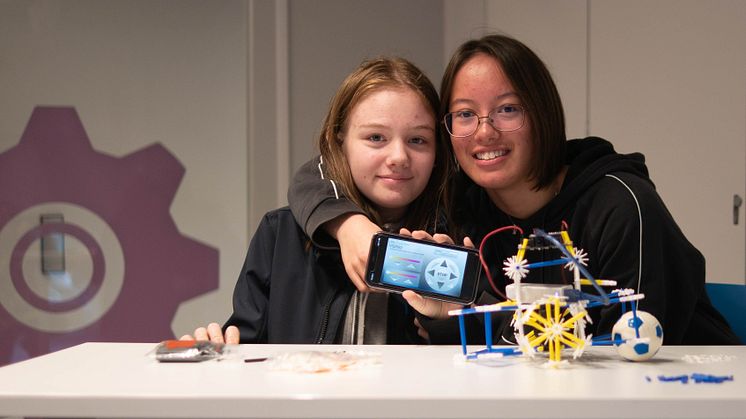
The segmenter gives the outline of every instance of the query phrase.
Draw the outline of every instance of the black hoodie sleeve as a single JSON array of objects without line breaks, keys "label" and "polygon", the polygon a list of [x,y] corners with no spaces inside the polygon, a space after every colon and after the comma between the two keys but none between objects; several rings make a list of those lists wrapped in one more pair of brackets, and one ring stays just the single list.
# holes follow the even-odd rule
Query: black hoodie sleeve
[{"label": "black hoodie sleeve", "polygon": [[252,239],[242,268],[234,289],[233,298],[233,312],[223,326],[223,330],[232,325],[238,327],[240,334],[240,343],[267,343],[267,316],[268,310],[271,273],[277,234],[274,220],[268,212],[262,219]]},{"label": "black hoodie sleeve", "polygon": [[339,245],[321,228],[323,224],[345,214],[364,212],[345,197],[341,189],[334,180],[325,178],[323,163],[321,156],[317,156],[299,168],[295,174],[288,190],[288,198],[289,206],[297,223],[301,226],[304,232],[310,237],[315,245],[321,248],[335,248]]}]

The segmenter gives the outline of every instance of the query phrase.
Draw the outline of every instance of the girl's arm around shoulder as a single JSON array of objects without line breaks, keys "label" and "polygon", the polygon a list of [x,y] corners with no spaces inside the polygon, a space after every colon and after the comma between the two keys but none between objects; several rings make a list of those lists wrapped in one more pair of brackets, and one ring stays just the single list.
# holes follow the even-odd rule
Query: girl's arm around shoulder
[{"label": "girl's arm around shoulder", "polygon": [[298,224],[317,246],[324,248],[336,247],[337,245],[325,229],[325,224],[341,216],[356,213],[362,213],[362,210],[346,198],[336,182],[325,177],[323,164],[319,155],[300,167],[294,176],[288,191],[288,198],[289,206]]}]

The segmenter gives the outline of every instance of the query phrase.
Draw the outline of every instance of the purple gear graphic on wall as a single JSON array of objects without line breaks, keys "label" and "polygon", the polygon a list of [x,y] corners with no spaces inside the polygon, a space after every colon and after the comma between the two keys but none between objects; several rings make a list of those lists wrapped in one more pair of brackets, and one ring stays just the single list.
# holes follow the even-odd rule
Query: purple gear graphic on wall
[{"label": "purple gear graphic on wall", "polygon": [[[0,366],[88,341],[155,342],[174,337],[170,324],[181,302],[218,288],[218,250],[180,234],[168,210],[186,169],[159,143],[119,158],[94,151],[75,109],[71,107],[36,107],[18,145],[0,154],[0,337]],[[45,251],[43,238],[62,238],[53,249],[65,268],[54,271],[43,271]],[[52,223],[39,221],[52,215],[60,220]]]}]

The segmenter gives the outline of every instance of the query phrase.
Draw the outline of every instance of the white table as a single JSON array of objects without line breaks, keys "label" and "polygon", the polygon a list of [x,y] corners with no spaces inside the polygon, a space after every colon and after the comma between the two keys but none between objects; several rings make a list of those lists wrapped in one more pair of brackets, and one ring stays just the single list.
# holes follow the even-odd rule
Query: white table
[{"label": "white table", "polygon": [[[611,348],[593,348],[580,358],[559,369],[546,368],[543,360],[511,359],[497,366],[454,362],[454,354],[460,353],[460,348],[453,346],[369,346],[363,347],[264,345],[240,345],[241,357],[262,357],[284,352],[308,351],[363,350],[380,353],[380,365],[360,369],[313,374],[270,370],[268,362],[246,363],[239,359],[188,364],[159,363],[146,355],[156,344],[87,343],[51,354],[0,368],[0,416],[71,417],[193,417],[197,418],[270,417],[458,417],[678,417],[685,418],[746,417],[746,347],[664,347],[653,360],[641,363],[622,361]],[[660,382],[657,377],[690,374],[734,375],[734,380],[720,384],[700,383]],[[706,363],[692,362],[693,356]]]}]

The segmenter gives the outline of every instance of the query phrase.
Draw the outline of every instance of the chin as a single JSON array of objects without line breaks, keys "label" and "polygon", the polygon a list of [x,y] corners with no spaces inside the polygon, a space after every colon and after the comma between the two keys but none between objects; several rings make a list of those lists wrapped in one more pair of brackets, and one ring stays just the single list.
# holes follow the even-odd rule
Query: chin
[{"label": "chin", "polygon": [[384,204],[379,206],[382,208],[384,208],[387,210],[394,211],[404,209],[413,201],[410,200],[399,200],[395,201],[389,201],[382,203]]},{"label": "chin", "polygon": [[395,211],[399,210],[404,209],[410,204],[414,201],[414,198],[397,197],[399,198],[391,199],[392,198],[378,200],[376,205],[379,207],[389,211]]},{"label": "chin", "polygon": [[479,186],[485,189],[494,190],[504,189],[510,185],[510,181],[502,177],[498,177],[492,176],[486,175],[488,176],[482,176],[472,177],[472,180]]}]

